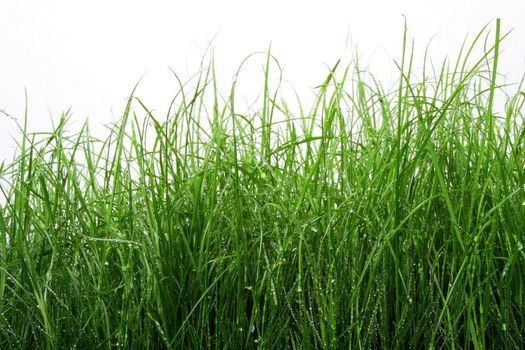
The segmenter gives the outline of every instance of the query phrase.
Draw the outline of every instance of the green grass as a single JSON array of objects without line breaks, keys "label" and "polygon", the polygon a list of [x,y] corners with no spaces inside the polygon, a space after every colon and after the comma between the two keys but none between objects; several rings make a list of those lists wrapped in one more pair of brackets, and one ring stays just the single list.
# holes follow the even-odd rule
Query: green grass
[{"label": "green grass", "polygon": [[[522,86],[504,87],[497,73],[501,39],[499,19],[491,32],[487,27],[462,48],[459,56],[434,67],[426,57],[423,70],[413,67],[414,53],[404,37],[397,87],[388,91],[355,61],[345,66],[338,62],[318,88],[312,108],[293,111],[272,85],[279,76],[271,73],[278,65],[268,52],[263,76],[263,90],[256,109],[241,113],[234,84],[227,98],[218,92],[213,59],[190,89],[182,85],[166,118],[157,117],[133,94],[119,122],[109,127],[106,139],[91,136],[87,122],[77,133],[69,131],[67,112],[50,133],[21,133],[17,158],[0,166],[0,192],[5,198],[0,208],[0,349],[180,348],[352,348],[516,349],[525,346],[525,130],[523,126],[525,97]],[[503,112],[495,113],[494,96],[510,89]],[[479,46],[486,48],[480,58],[471,55]]]}]

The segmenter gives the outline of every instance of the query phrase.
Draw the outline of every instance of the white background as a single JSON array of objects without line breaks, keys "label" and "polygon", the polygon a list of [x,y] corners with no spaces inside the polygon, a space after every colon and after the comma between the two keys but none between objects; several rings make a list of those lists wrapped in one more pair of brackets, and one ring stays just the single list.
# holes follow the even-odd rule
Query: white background
[{"label": "white background", "polygon": [[[518,81],[525,72],[525,1],[447,0],[436,1],[408,0],[335,1],[331,0],[304,1],[235,1],[231,0],[213,1],[122,1],[110,0],[72,1],[0,0],[0,107],[22,122],[25,102],[25,88],[28,95],[28,120],[31,131],[49,130],[52,120],[56,121],[62,112],[70,108],[77,126],[88,117],[93,127],[117,120],[124,108],[126,98],[137,81],[145,74],[137,94],[160,115],[164,114],[178,87],[169,66],[184,79],[197,72],[200,60],[211,38],[215,48],[216,68],[224,95],[240,62],[250,53],[267,50],[271,42],[271,50],[284,68],[284,78],[291,82],[303,96],[323,80],[328,68],[340,57],[349,57],[356,46],[363,57],[373,57],[370,68],[383,79],[386,86],[395,80],[393,60],[398,58],[401,50],[404,15],[407,19],[409,38],[415,39],[417,55],[421,56],[431,38],[431,57],[437,63],[447,55],[455,58],[466,35],[474,36],[487,22],[501,16],[503,32],[514,29],[508,40],[504,41],[500,73],[507,73],[510,81]],[[0,160],[11,159],[14,153],[14,138],[19,138],[13,121],[0,114]],[[253,81],[259,88],[261,75]]]}]

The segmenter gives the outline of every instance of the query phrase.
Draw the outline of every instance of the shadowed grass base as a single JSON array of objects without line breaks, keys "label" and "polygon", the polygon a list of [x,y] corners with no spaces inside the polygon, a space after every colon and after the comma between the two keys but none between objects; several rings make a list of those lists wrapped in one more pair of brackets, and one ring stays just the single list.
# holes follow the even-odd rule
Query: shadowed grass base
[{"label": "shadowed grass base", "polygon": [[[87,123],[76,135],[66,131],[67,116],[48,134],[22,136],[18,158],[1,166],[1,190],[6,199],[0,210],[0,349],[172,348],[293,348],[467,348],[517,348],[525,346],[525,171],[524,92],[507,97],[504,115],[494,113],[500,36],[498,20],[494,45],[477,61],[468,56],[485,31],[463,50],[456,63],[415,74],[410,53],[403,49],[398,88],[389,93],[356,63],[343,69],[335,67],[321,86],[310,113],[293,113],[270,86],[271,55],[267,55],[263,94],[257,111],[240,115],[235,98],[235,84],[228,98],[221,98],[216,90],[213,63],[202,73],[192,91],[180,90],[165,121],[157,120],[136,96],[131,98],[120,123],[110,128],[108,138],[102,141],[90,135]],[[136,116],[140,107],[147,112],[146,118]]]}]

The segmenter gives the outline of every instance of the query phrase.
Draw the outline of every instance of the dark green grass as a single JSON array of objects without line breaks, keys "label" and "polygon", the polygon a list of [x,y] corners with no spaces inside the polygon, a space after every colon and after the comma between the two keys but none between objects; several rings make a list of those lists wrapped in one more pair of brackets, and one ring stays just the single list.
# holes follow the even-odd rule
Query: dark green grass
[{"label": "dark green grass", "polygon": [[[131,97],[120,122],[110,127],[106,140],[91,137],[87,123],[76,133],[69,132],[67,113],[50,133],[22,134],[17,159],[1,166],[1,191],[6,198],[0,209],[0,349],[172,348],[352,348],[422,348],[511,349],[525,347],[525,132],[523,127],[525,94],[507,95],[504,113],[495,114],[494,95],[503,91],[497,71],[501,34],[498,20],[492,33],[485,29],[453,59],[436,68],[426,60],[423,72],[413,68],[413,54],[404,40],[398,87],[388,92],[355,62],[345,67],[338,63],[316,90],[317,97],[310,111],[291,111],[271,83],[270,68],[278,65],[268,53],[259,108],[241,115],[234,85],[228,98],[219,97],[213,62],[200,74],[194,89],[181,88],[166,119],[157,119],[136,96]],[[471,58],[471,51],[485,39],[485,55]]]}]

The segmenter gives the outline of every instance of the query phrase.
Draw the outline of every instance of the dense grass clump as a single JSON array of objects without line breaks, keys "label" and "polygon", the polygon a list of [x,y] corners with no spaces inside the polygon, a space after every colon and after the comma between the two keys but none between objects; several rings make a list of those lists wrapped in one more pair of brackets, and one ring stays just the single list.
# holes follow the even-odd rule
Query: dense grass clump
[{"label": "dense grass clump", "polygon": [[67,113],[49,134],[22,134],[17,159],[1,166],[1,192],[6,197],[0,208],[0,349],[172,348],[356,348],[517,348],[525,346],[525,131],[523,127],[525,94],[508,95],[502,116],[495,112],[494,95],[505,90],[498,82],[499,20],[494,34],[487,34],[485,54],[477,60],[470,57],[485,31],[462,49],[457,61],[419,71],[412,67],[413,54],[406,49],[398,63],[401,78],[395,90],[387,91],[355,62],[345,67],[335,66],[317,89],[317,97],[310,111],[292,111],[271,85],[270,67],[277,65],[268,52],[259,109],[240,114],[234,85],[228,97],[222,99],[217,90],[213,60],[197,79],[194,89],[181,88],[166,119],[158,120],[136,96],[131,97],[120,122],[112,126],[106,139],[92,137],[87,124],[77,133],[68,132]]}]

